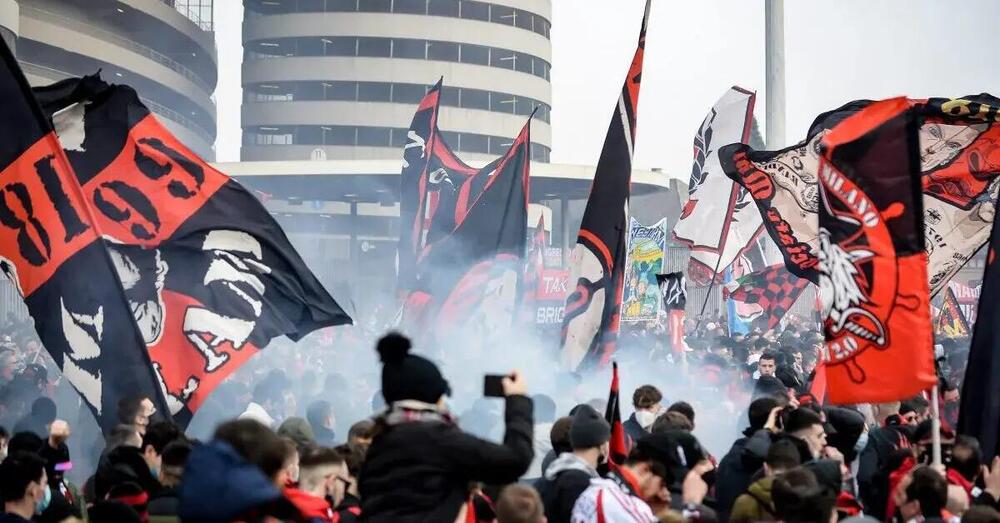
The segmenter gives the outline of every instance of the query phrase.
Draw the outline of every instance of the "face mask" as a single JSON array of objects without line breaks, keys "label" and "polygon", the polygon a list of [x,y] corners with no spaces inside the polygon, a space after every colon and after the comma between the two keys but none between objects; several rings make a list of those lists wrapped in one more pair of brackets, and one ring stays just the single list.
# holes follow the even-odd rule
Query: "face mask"
[{"label": "face mask", "polygon": [[868,443],[869,435],[869,431],[864,431],[860,436],[854,447],[855,453],[859,454],[865,449]]},{"label": "face mask", "polygon": [[648,411],[636,411],[635,414],[636,419],[639,424],[643,429],[647,429],[652,426],[657,416],[654,412]]},{"label": "face mask", "polygon": [[45,485],[44,489],[44,494],[43,498],[39,500],[36,504],[35,510],[35,514],[38,515],[42,514],[48,507],[51,501],[51,490],[49,486]]}]

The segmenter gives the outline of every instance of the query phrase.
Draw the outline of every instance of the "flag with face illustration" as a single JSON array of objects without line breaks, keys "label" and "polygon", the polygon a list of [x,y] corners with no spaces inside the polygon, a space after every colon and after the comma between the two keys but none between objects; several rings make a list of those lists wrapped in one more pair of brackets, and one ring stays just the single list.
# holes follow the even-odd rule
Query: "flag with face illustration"
[{"label": "flag with face illustration", "polygon": [[[1000,127],[995,117],[1000,101],[987,93],[955,99],[935,98],[913,101],[918,111],[921,180],[925,243],[929,261],[929,280],[932,296],[941,291],[952,277],[987,240],[995,211],[995,200],[1000,191]],[[816,117],[805,141],[780,151],[755,151],[744,145],[736,144],[724,147],[720,153],[723,168],[729,176],[749,190],[761,213],[766,229],[782,252],[787,268],[798,276],[817,281],[818,188],[816,175],[819,161],[819,143],[833,126],[872,103],[866,100],[858,100]]]},{"label": "flag with face illustration", "polygon": [[924,247],[918,112],[911,100],[897,98],[873,103],[836,125],[821,141],[821,156],[818,169],[819,188],[818,275],[825,339],[822,355],[826,366],[828,399],[832,403],[889,402],[913,396],[937,383],[933,354],[926,253]]},{"label": "flag with face illustration", "polygon": [[694,161],[688,187],[688,199],[674,228],[673,234],[676,239],[690,248],[691,255],[687,274],[696,284],[706,284],[732,264],[740,253],[752,247],[756,238],[762,231],[761,218],[746,190],[727,177],[720,166],[719,149],[726,144],[747,143],[751,133],[755,93],[733,86],[719,99],[702,122],[694,141]]},{"label": "flag with face illustration", "polygon": [[[34,94],[53,121],[76,184],[83,196],[82,211],[92,215],[116,274],[98,281],[100,286],[123,289],[133,320],[127,323],[72,301],[64,302],[64,318],[78,334],[68,338],[69,347],[61,352],[69,360],[91,358],[87,379],[104,384],[105,395],[124,394],[106,375],[118,371],[120,353],[142,354],[149,360],[146,371],[155,378],[155,394],[167,406],[162,410],[183,426],[216,386],[275,337],[285,335],[296,341],[315,329],[352,322],[301,260],[276,222],[252,194],[194,154],[162,126],[128,86],[108,85],[95,76],[35,89]],[[128,345],[109,347],[102,336],[128,328],[137,327],[140,339]],[[84,394],[92,409],[97,406]]]},{"label": "flag with face illustration", "polygon": [[571,283],[574,287],[566,301],[562,337],[562,359],[565,367],[575,369],[582,365],[606,364],[615,350],[619,330],[625,267],[632,155],[636,132],[638,101],[650,4],[647,0],[637,48],[610,122],[571,259]]}]

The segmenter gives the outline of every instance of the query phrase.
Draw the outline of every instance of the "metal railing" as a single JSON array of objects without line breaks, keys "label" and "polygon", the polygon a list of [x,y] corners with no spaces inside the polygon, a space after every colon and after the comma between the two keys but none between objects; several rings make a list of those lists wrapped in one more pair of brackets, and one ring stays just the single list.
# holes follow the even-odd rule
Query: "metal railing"
[{"label": "metal railing", "polygon": [[144,45],[114,33],[87,23],[79,19],[70,18],[34,7],[22,4],[20,8],[21,15],[48,21],[82,32],[101,39],[113,42],[118,45],[144,56],[176,72],[197,85],[210,95],[215,89],[192,70],[169,57]]},{"label": "metal railing", "polygon": [[[171,120],[190,130],[211,145],[215,140],[213,136],[203,127],[193,120],[163,105],[149,99],[140,96],[140,100],[153,112]],[[22,70],[28,73],[33,73],[57,81],[76,76],[71,74],[52,68],[22,61],[20,63]]]},{"label": "metal railing", "polygon": [[202,19],[198,10],[199,8],[208,7],[210,14],[212,9],[211,1],[206,5],[199,5],[195,6],[189,5],[182,1],[179,4],[177,0],[158,0],[161,2],[173,8],[188,19],[197,25],[200,29],[211,32],[214,28],[212,15],[207,20]]}]

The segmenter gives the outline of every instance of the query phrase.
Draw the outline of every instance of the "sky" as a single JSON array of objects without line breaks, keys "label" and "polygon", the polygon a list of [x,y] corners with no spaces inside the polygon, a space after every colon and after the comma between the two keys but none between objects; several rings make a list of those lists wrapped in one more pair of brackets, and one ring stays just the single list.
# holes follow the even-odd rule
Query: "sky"
[{"label": "sky", "polygon": [[[786,146],[802,139],[815,116],[857,98],[876,99],[902,95],[914,97],[942,96],[950,97],[987,92],[1000,95],[1000,68],[995,57],[1000,45],[1000,32],[989,22],[1000,19],[1000,1],[990,0],[839,0],[835,2],[785,2]],[[758,92],[755,113],[765,133],[764,0],[653,0],[640,100],[634,165],[643,168],[661,168],[670,176],[686,180],[690,172],[693,136],[713,103],[733,84]],[[594,165],[597,161],[609,120],[634,51],[644,0],[552,0],[552,98],[553,162]],[[218,161],[238,161],[240,141],[240,81],[242,1],[217,0],[215,18],[220,75],[216,96],[219,126],[216,148]]]}]

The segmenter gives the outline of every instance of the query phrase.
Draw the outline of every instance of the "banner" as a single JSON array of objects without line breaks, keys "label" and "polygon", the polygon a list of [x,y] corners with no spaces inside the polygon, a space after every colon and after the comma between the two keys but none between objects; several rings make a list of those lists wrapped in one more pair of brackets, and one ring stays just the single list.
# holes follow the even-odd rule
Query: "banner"
[{"label": "banner", "polygon": [[797,277],[785,268],[785,264],[777,264],[735,279],[723,286],[723,297],[730,301],[751,304],[758,306],[766,319],[768,329],[774,328],[788,312],[797,300],[801,293],[808,285],[808,280]]},{"label": "banner", "polygon": [[666,241],[666,218],[652,226],[642,226],[635,218],[630,218],[625,274],[624,301],[623,322],[655,321],[660,310],[661,299],[656,276],[662,271]]},{"label": "banner", "polygon": [[[940,292],[951,278],[987,240],[995,209],[994,201],[1000,192],[1000,128],[990,114],[995,114],[1000,100],[986,94],[956,99],[933,98],[925,101],[914,101],[918,115],[925,244],[929,260],[929,280],[932,296]],[[816,181],[820,142],[834,125],[870,104],[868,100],[858,100],[819,116],[812,125],[807,139],[800,144],[778,151],[756,151],[739,144],[723,147],[720,156],[723,168],[730,177],[749,190],[758,207],[768,231],[783,253],[787,268],[798,276],[817,281],[817,219],[818,205]]]},{"label": "banner", "polygon": [[748,142],[752,125],[755,93],[733,86],[718,100],[703,121],[694,140],[694,161],[688,187],[688,199],[672,232],[676,240],[690,247],[691,253],[688,275],[697,285],[706,284],[728,267],[741,252],[749,247],[762,230],[762,221],[747,191],[726,176],[720,164],[719,148],[727,144]]},{"label": "banner", "polygon": [[686,306],[686,282],[683,273],[678,272],[663,274],[657,274],[656,279],[659,287],[663,310],[667,311],[678,310],[684,310]]},{"label": "banner", "polygon": [[[161,413],[183,427],[217,385],[278,335],[286,335],[296,340],[319,328],[352,322],[303,263],[275,221],[252,194],[196,156],[162,126],[129,87],[109,85],[93,76],[35,89],[33,93],[60,136],[46,143],[61,149],[51,157],[60,159],[59,175],[72,177],[58,183],[82,199],[74,202],[67,193],[57,194],[52,180],[42,180],[64,221],[80,231],[94,231],[102,240],[89,246],[98,256],[75,273],[63,273],[64,286],[83,286],[71,295],[49,294],[46,315],[36,314],[36,327],[47,349],[105,429],[114,426],[117,401],[126,395],[143,394],[153,399]],[[24,248],[29,237],[49,242],[43,230],[55,216],[35,214],[43,219],[27,219],[38,231],[17,242]],[[31,93],[21,92],[20,103],[31,104]],[[24,268],[11,259],[14,276]],[[117,307],[123,298],[127,313],[123,317]],[[33,205],[22,199],[20,204],[30,211]],[[22,282],[20,287],[27,297],[31,294]]]},{"label": "banner", "polygon": [[968,324],[971,325],[976,321],[976,315],[978,303],[980,298],[981,286],[971,287],[956,281],[950,281],[947,286],[953,294],[960,311],[966,319]]},{"label": "banner", "polygon": [[944,291],[944,298],[940,312],[939,311],[935,325],[935,334],[939,336],[950,337],[965,337],[970,335],[971,331],[967,320],[950,285]]},{"label": "banner", "polygon": [[415,290],[411,295],[426,300],[421,309],[429,307],[431,316],[421,313],[434,340],[492,340],[500,333],[509,331],[519,302],[518,283],[523,272],[529,191],[530,147],[530,117],[508,152],[498,163],[496,173],[490,176],[481,193],[473,201],[466,215],[450,235],[428,246],[425,258],[420,264]]},{"label": "banner", "polygon": [[916,110],[908,99],[898,98],[873,103],[840,123],[822,139],[819,169],[820,193],[818,257],[819,286],[826,341],[823,352],[827,373],[828,396],[831,403],[889,402],[913,396],[937,383],[933,354],[926,253],[924,243],[920,185],[920,156]]},{"label": "banner", "polygon": [[1000,322],[1000,275],[996,261],[1000,243],[1000,228],[994,223],[990,239],[986,266],[981,290],[983,299],[979,300],[979,305],[960,397],[961,401],[957,429],[958,433],[977,438],[983,451],[983,461],[989,463],[993,456],[1000,455],[1000,404],[997,392],[1000,387]]},{"label": "banner", "polygon": [[625,245],[633,150],[636,133],[638,101],[650,4],[647,0],[637,48],[610,122],[582,220],[576,245],[571,256],[572,283],[575,288],[567,299],[562,336],[562,360],[565,367],[574,370],[582,365],[606,365],[615,350],[619,329],[625,267]]},{"label": "banner", "polygon": [[545,251],[547,244],[544,215],[541,215],[535,227],[535,231],[528,249],[522,282],[522,301],[521,305],[522,317],[522,323],[531,323],[535,321],[537,306],[537,298],[539,291],[540,280],[545,270]]}]

